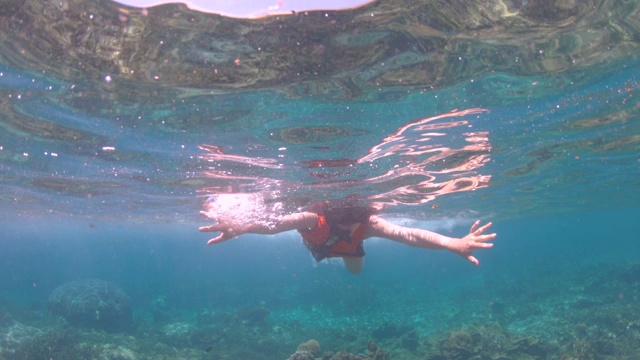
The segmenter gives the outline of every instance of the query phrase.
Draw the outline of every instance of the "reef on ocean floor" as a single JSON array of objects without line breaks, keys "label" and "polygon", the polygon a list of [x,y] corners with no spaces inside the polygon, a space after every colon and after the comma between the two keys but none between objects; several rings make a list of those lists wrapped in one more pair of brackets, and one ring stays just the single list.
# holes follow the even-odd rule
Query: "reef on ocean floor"
[{"label": "reef on ocean floor", "polygon": [[489,324],[487,325],[476,325],[444,332],[427,340],[427,360],[485,359],[489,360],[510,359],[537,359],[548,358],[554,350],[552,345],[540,339],[530,336],[521,336],[510,333],[498,324]]},{"label": "reef on ocean floor", "polygon": [[[579,270],[579,274],[540,280],[548,287],[534,285],[514,291],[515,285],[502,281],[490,304],[470,301],[449,301],[447,306],[426,314],[418,321],[408,322],[400,316],[394,318],[397,309],[364,315],[370,323],[366,326],[353,322],[346,325],[335,318],[326,321],[295,307],[294,317],[265,302],[256,307],[239,308],[232,307],[180,308],[167,299],[166,307],[170,321],[135,322],[130,332],[112,332],[101,329],[75,325],[57,316],[44,314],[39,306],[18,308],[11,303],[0,304],[0,360],[37,359],[65,359],[68,354],[74,354],[74,359],[137,360],[150,359],[159,360],[180,358],[197,360],[274,359],[305,360],[410,360],[481,359],[485,360],[580,359],[634,359],[640,348],[640,264],[609,266],[597,265]],[[436,328],[424,319],[439,315],[443,319]],[[548,288],[566,290],[540,292]]]},{"label": "reef on ocean floor", "polygon": [[331,351],[321,352],[321,348],[319,342],[314,339],[308,341],[299,345],[295,353],[293,353],[287,360],[389,360],[390,358],[389,353],[379,347],[373,342],[369,341],[367,345],[367,354],[355,354],[344,351],[333,352]]},{"label": "reef on ocean floor", "polygon": [[20,337],[7,347],[0,347],[0,356],[4,356],[8,359],[14,359],[18,360],[27,359],[99,359],[100,350],[92,345],[81,341],[81,337],[77,331],[71,330],[54,330],[42,331],[17,323],[15,323],[11,330],[6,334],[5,339],[13,333],[23,333]]}]

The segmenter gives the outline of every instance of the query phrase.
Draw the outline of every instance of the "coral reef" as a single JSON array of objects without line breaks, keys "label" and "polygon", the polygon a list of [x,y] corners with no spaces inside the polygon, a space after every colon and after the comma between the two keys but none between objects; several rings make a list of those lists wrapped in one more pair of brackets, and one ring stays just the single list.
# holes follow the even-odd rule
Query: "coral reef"
[{"label": "coral reef", "polygon": [[171,320],[172,312],[167,300],[166,296],[160,295],[155,298],[151,301],[150,308],[154,323],[155,322],[166,322]]},{"label": "coral reef", "polygon": [[167,344],[172,346],[183,347],[192,345],[192,339],[196,335],[197,329],[195,326],[188,323],[181,322],[165,325],[162,329],[162,340]]},{"label": "coral reef", "polygon": [[[640,350],[640,311],[638,307],[640,296],[640,278],[636,279],[639,267],[594,267],[592,272],[581,270],[579,278],[545,280],[545,286],[563,288],[572,285],[571,292],[538,295],[531,289],[521,289],[521,293],[512,292],[509,283],[503,283],[505,295],[493,296],[490,302],[452,301],[430,312],[418,313],[409,321],[396,314],[404,308],[391,308],[365,316],[371,322],[365,326],[355,323],[346,325],[334,316],[319,317],[317,312],[304,313],[304,306],[291,313],[283,313],[281,307],[266,307],[267,301],[256,307],[223,307],[164,308],[172,322],[141,323],[134,332],[126,333],[97,331],[90,328],[72,328],[60,317],[35,317],[33,307],[5,316],[0,328],[0,360],[64,358],[73,353],[73,359],[122,360],[151,359],[166,360],[180,358],[184,359],[223,360],[239,359],[268,360],[276,358],[294,360],[432,360],[481,359],[485,360],[580,359],[633,359]],[[322,309],[325,314],[342,305]],[[466,325],[471,317],[474,325]]]},{"label": "coral reef", "polygon": [[35,337],[42,335],[42,331],[34,327],[22,324],[14,320],[10,325],[5,328],[2,328],[0,332],[0,355],[7,353],[13,353],[25,343],[30,342]]},{"label": "coral reef", "polygon": [[136,354],[133,350],[121,346],[111,345],[112,344],[104,346],[104,347],[96,359],[100,360],[135,360],[138,358]]},{"label": "coral reef", "polygon": [[374,342],[370,341],[367,345],[367,349],[368,353],[366,359],[371,360],[389,360],[390,358],[389,353],[386,351],[377,346]]},{"label": "coral reef", "polygon": [[101,329],[109,331],[125,331],[131,329],[133,325],[131,307],[128,296],[118,287],[112,283],[95,279],[68,282],[53,290],[48,299],[48,307],[53,314],[61,315],[70,323],[74,325]]},{"label": "coral reef", "polygon": [[311,352],[303,350],[298,350],[287,359],[289,360],[316,360],[316,358]]},{"label": "coral reef", "polygon": [[315,340],[310,340],[301,344],[300,344],[296,352],[291,355],[287,360],[316,360],[320,359],[325,360],[389,360],[390,358],[389,353],[379,347],[373,342],[369,341],[367,345],[367,355],[350,353],[346,351],[340,351],[336,353],[331,352],[327,352],[323,355],[320,354],[320,344]]},{"label": "coral reef", "polygon": [[263,323],[270,312],[269,308],[261,307],[256,307],[254,308],[250,308],[242,310],[237,312],[237,316],[240,321],[245,324],[250,325],[257,325]]},{"label": "coral reef", "polygon": [[408,332],[410,329],[408,326],[390,323],[388,322],[381,325],[373,330],[372,335],[375,340],[380,340],[399,337]]},{"label": "coral reef", "polygon": [[321,353],[321,349],[320,345],[318,341],[314,339],[311,339],[306,342],[303,343],[298,346],[297,352],[301,352],[302,351],[311,353],[314,357],[318,357]]},{"label": "coral reef", "polygon": [[92,345],[81,343],[79,338],[79,334],[72,330],[51,330],[33,337],[21,343],[11,358],[18,360],[43,359],[66,359],[91,360],[99,358],[99,350]]},{"label": "coral reef", "polygon": [[460,360],[476,358],[483,359],[526,358],[547,358],[550,352],[550,345],[539,339],[528,336],[521,337],[508,333],[500,324],[490,324],[488,325],[475,325],[451,331],[431,339],[432,349],[425,359],[432,360]]}]

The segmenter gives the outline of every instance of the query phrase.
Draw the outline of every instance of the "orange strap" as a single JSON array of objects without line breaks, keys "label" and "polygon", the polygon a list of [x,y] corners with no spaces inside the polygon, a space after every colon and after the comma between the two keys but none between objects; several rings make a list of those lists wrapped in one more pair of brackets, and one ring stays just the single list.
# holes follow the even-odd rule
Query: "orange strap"
[{"label": "orange strap", "polygon": [[330,257],[360,257],[364,256],[364,252],[362,249],[362,245],[365,229],[366,231],[366,224],[360,224],[354,231],[351,235],[351,241],[339,240],[328,249],[327,256]]},{"label": "orange strap", "polygon": [[314,229],[306,230],[300,230],[300,233],[303,235],[304,239],[310,242],[315,245],[321,246],[325,243],[329,236],[331,230],[329,225],[326,220],[325,216],[322,214],[317,214],[318,218],[318,221]]}]

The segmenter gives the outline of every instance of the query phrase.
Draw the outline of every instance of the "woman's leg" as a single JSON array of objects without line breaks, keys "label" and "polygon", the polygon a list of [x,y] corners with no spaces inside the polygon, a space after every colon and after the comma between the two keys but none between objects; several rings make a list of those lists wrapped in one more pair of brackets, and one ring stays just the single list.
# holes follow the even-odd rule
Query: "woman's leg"
[{"label": "woman's leg", "polygon": [[364,263],[364,257],[352,257],[348,258],[343,258],[344,264],[347,269],[353,274],[356,275],[360,273],[362,271]]}]

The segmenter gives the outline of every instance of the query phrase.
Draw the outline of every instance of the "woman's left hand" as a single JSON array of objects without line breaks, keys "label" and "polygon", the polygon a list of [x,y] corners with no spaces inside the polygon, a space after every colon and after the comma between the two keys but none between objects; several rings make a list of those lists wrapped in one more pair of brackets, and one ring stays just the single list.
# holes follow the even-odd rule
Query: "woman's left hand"
[{"label": "woman's left hand", "polygon": [[478,220],[471,226],[469,234],[468,234],[462,238],[454,239],[450,244],[449,250],[455,252],[474,264],[479,266],[479,261],[472,255],[473,251],[481,249],[487,249],[493,247],[494,243],[486,242],[494,239],[497,235],[496,233],[488,234],[483,233],[492,226],[491,221],[479,228],[480,220]]}]

